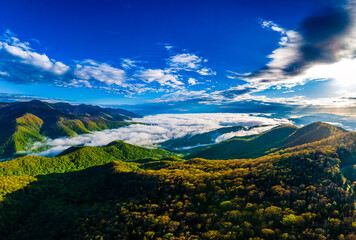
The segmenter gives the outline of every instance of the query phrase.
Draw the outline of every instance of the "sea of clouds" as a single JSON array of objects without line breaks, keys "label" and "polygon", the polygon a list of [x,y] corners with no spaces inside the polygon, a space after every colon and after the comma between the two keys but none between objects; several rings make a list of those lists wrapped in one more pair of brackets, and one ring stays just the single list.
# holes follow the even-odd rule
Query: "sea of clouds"
[{"label": "sea of clouds", "polygon": [[157,147],[160,143],[171,139],[178,138],[188,135],[192,135],[211,131],[222,127],[239,126],[244,126],[248,127],[261,126],[245,130],[223,134],[216,139],[216,143],[236,136],[243,136],[260,133],[278,125],[287,124],[293,124],[290,120],[284,118],[280,119],[276,118],[271,118],[265,115],[229,113],[207,113],[205,114],[166,114],[150,115],[139,118],[132,119],[133,122],[143,123],[141,124],[135,124],[115,129],[106,130],[93,132],[89,134],[85,134],[74,137],[68,137],[53,139],[49,139],[44,143],[35,143],[32,149],[37,148],[44,144],[51,148],[43,152],[34,154],[44,156],[54,156],[67,149],[72,146],[80,145],[89,146],[103,146],[115,140],[122,140],[128,143],[140,146],[151,147]]},{"label": "sea of clouds", "polygon": [[251,135],[258,134],[269,130],[276,126],[277,125],[268,125],[270,126],[265,126],[252,128],[247,130],[241,130],[239,131],[226,133],[221,135],[216,138],[215,143],[218,143],[229,139],[235,137],[239,137]]}]

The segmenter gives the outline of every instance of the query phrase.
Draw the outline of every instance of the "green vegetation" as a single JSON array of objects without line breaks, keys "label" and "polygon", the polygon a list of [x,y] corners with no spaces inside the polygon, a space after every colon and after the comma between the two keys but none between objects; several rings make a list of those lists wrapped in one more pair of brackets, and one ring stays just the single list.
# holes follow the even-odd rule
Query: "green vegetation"
[{"label": "green vegetation", "polygon": [[[5,129],[0,139],[3,139],[3,143],[0,147],[0,155],[7,157],[12,156],[8,153],[12,152],[16,152],[25,151],[32,143],[36,142],[40,142],[44,140],[44,137],[40,134],[40,130],[43,124],[42,120],[34,115],[29,113],[28,113],[20,117],[15,119],[12,128],[13,128],[11,136],[7,138],[6,133],[8,133],[10,129]],[[9,126],[7,123],[4,128]]]},{"label": "green vegetation", "polygon": [[[194,239],[339,239],[352,240],[356,238],[356,222],[355,199],[356,183],[348,171],[354,169],[348,165],[356,164],[356,133],[341,131],[319,141],[315,141],[274,151],[267,155],[255,159],[211,160],[196,158],[188,160],[179,159],[169,152],[161,149],[148,149],[127,144],[121,141],[115,141],[103,147],[73,147],[54,158],[27,156],[0,163],[0,238],[5,240],[38,239],[167,239],[175,240]],[[285,126],[246,139],[250,143],[258,142],[262,136],[266,141],[273,139],[272,132],[277,131],[281,137],[284,133],[289,140],[296,128]],[[306,131],[293,139],[309,136]],[[339,170],[346,167],[342,174]],[[314,127],[308,131],[314,131]]]},{"label": "green vegetation", "polygon": [[4,104],[0,106],[0,158],[8,158],[25,151],[35,142],[42,142],[47,137],[54,138],[68,136],[73,136],[99,130],[117,128],[131,124],[131,123],[123,121],[133,117],[138,116],[130,112],[120,109],[106,109],[95,106],[85,105],[74,106],[66,103],[59,103],[51,104],[35,100],[28,102],[21,102]]},{"label": "green vegetation", "polygon": [[91,132],[87,129],[86,128],[83,122],[78,119],[68,119],[61,117],[55,126],[57,131],[56,136],[70,136],[72,137],[77,135],[80,134],[90,133]]},{"label": "green vegetation", "polygon": [[339,127],[334,126],[329,124],[318,122],[316,122],[308,125],[299,129],[292,134],[284,141],[284,145],[280,147],[282,148],[286,148],[313,142],[321,140],[328,137],[333,136],[347,132],[347,131]]},{"label": "green vegetation", "polygon": [[27,156],[18,158],[13,160],[0,163],[0,177],[9,176],[28,176],[41,175],[55,173],[62,173],[76,171],[90,167],[104,164],[119,160],[120,161],[125,161],[129,162],[141,159],[149,159],[153,161],[159,159],[174,156],[174,154],[161,149],[150,149],[139,147],[125,143],[122,141],[115,141],[104,147],[73,147],[67,150],[57,157],[49,158],[38,156]]},{"label": "green vegetation", "polygon": [[227,127],[221,128],[211,131],[205,133],[189,135],[179,138],[169,140],[164,142],[160,144],[161,147],[172,151],[173,150],[177,150],[177,149],[181,151],[181,148],[198,146],[200,145],[204,145],[211,144],[215,143],[215,139],[219,136],[226,133],[239,131],[247,128],[240,126],[234,126],[232,127]]},{"label": "green vegetation", "polygon": [[280,126],[266,132],[256,135],[244,137],[236,137],[208,147],[194,154],[190,155],[190,157],[196,157],[208,159],[224,159],[247,158],[256,158],[272,152],[278,151],[278,150],[303,144],[318,141],[329,137],[347,132],[344,129],[323,123],[317,122],[299,129],[294,126]]},{"label": "green vegetation", "polygon": [[345,177],[346,178],[352,182],[356,182],[356,164],[348,166],[342,171],[342,172]]}]

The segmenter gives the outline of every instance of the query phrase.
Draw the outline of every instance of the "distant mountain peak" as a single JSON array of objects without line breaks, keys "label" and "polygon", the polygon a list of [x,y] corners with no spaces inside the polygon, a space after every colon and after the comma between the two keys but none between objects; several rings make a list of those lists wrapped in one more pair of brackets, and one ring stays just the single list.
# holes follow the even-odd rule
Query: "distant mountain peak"
[{"label": "distant mountain peak", "polygon": [[208,147],[192,155],[191,157],[195,157],[211,159],[226,159],[249,158],[256,158],[275,151],[282,149],[319,141],[326,138],[347,132],[345,129],[322,122],[315,122],[300,128],[296,127],[297,126],[285,125],[276,127],[270,130],[256,135],[248,136],[242,138],[236,137]]},{"label": "distant mountain peak", "polygon": [[[117,128],[131,124],[125,121],[137,116],[136,114],[122,109],[110,109],[97,106],[81,104],[82,105],[73,105],[61,102],[55,103],[49,103],[38,100],[32,100],[25,102],[15,102],[0,106],[0,158],[5,158],[12,157],[15,152],[22,151],[26,151],[26,148],[35,141],[42,141],[46,137],[53,138],[77,135],[105,129]],[[16,119],[29,120],[19,128],[19,124]],[[36,122],[44,123],[39,127],[32,125]],[[31,119],[38,119],[32,122]]]}]

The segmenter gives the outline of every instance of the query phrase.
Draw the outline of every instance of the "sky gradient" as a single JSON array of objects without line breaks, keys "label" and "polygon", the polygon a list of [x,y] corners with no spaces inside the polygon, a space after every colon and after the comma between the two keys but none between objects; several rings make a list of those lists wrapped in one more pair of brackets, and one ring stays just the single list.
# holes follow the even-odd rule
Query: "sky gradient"
[{"label": "sky gradient", "polygon": [[338,113],[349,115],[355,113],[356,67],[356,10],[354,1],[320,0],[298,1],[110,1],[72,1],[48,2],[32,0],[16,0],[0,2],[0,101],[39,99],[122,107],[141,113],[218,112],[318,112],[335,113],[335,106]]}]

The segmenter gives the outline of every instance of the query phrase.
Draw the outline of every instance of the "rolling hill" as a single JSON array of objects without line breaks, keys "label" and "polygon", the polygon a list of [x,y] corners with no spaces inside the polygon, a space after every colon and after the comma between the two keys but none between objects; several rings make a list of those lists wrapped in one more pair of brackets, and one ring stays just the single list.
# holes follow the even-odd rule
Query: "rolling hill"
[{"label": "rolling hill", "polygon": [[130,162],[138,160],[147,159],[152,161],[169,157],[174,157],[176,154],[160,149],[149,149],[128,144],[121,141],[115,141],[103,147],[91,147],[87,146],[83,147],[71,147],[56,157],[50,158],[38,156],[32,156],[30,155],[14,159],[10,161],[0,162],[0,176],[32,175],[39,175],[55,173],[61,173],[81,170],[93,166],[105,164],[114,161],[121,161]]},{"label": "rolling hill", "polygon": [[196,157],[210,159],[225,159],[248,158],[256,158],[281,149],[318,141],[328,137],[347,132],[347,131],[341,128],[324,123],[318,122],[299,128],[292,126],[280,126],[257,135],[233,138],[211,146],[189,156],[190,157]]},{"label": "rolling hill", "polygon": [[231,127],[225,127],[221,128],[211,131],[199,134],[190,134],[180,138],[177,138],[166,141],[162,143],[160,143],[160,147],[173,151],[176,150],[181,150],[195,148],[206,145],[209,145],[215,143],[216,138],[221,135],[226,133],[233,132],[246,129],[245,127],[239,126],[235,126]]},{"label": "rolling hill", "polygon": [[[356,184],[344,178],[340,171],[340,167],[349,164],[351,158],[356,164],[356,133],[342,131],[319,141],[282,149],[271,154],[254,159],[216,160],[193,159],[185,160],[174,157],[172,153],[157,149],[147,149],[116,141],[103,147],[74,147],[53,158],[46,158],[35,156],[28,156],[0,163],[0,238],[5,240],[58,239],[258,239],[355,239],[356,218],[355,205],[355,196]],[[308,132],[316,134],[315,127],[308,127],[285,143],[291,145],[299,143],[300,136],[308,136]],[[286,126],[271,130],[288,137],[300,129]],[[330,126],[318,124],[322,128]],[[263,136],[268,140],[274,137]]]},{"label": "rolling hill", "polygon": [[118,128],[130,124],[124,121],[137,116],[136,114],[121,109],[101,108],[97,106],[85,105],[72,105],[65,103],[48,103],[34,100],[29,102],[19,102],[2,104],[0,108],[0,158],[7,158],[11,157],[15,154],[24,151],[33,143],[39,141],[44,141],[45,137],[55,138],[60,137],[77,135],[105,129]]}]

